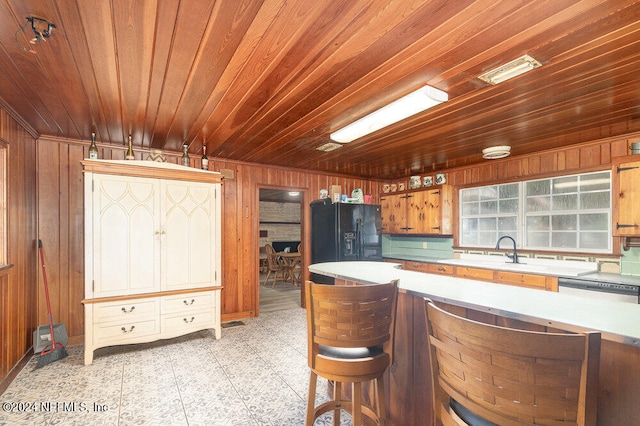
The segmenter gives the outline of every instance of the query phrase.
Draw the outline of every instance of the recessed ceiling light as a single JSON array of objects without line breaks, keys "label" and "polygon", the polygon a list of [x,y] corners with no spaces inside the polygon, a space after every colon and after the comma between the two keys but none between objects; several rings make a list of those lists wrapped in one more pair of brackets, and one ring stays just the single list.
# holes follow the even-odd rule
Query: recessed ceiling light
[{"label": "recessed ceiling light", "polygon": [[483,158],[488,159],[497,159],[506,157],[510,155],[510,151],[511,147],[509,146],[495,146],[493,147],[489,147],[482,150]]},{"label": "recessed ceiling light", "polygon": [[525,55],[512,61],[495,69],[478,76],[478,78],[490,84],[494,85],[515,77],[541,66],[541,63],[529,55]]}]

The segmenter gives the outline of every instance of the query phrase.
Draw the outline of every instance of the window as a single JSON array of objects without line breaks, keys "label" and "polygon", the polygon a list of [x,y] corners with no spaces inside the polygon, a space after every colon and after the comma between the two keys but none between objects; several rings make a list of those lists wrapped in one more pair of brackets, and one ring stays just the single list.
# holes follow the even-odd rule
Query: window
[{"label": "window", "polygon": [[500,236],[508,235],[514,237],[521,248],[536,250],[553,250],[591,252],[611,252],[611,175],[609,171],[600,172],[464,189],[460,191],[460,245],[475,247],[493,247]]}]

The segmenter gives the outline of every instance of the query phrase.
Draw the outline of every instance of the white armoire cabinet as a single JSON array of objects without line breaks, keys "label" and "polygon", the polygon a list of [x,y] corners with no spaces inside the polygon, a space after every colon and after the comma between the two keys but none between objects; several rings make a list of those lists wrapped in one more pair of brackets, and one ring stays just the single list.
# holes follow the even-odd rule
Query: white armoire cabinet
[{"label": "white armoire cabinet", "polygon": [[85,198],[85,340],[85,364],[92,364],[94,349],[106,346],[147,342],[174,337],[208,328],[214,329],[216,339],[221,337],[220,315],[221,267],[221,174],[177,165],[146,161],[84,160]]}]

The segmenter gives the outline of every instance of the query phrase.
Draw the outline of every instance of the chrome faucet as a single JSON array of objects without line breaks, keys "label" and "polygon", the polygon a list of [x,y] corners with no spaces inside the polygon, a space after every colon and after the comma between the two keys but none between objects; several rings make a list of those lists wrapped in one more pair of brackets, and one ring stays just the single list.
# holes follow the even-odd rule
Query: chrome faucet
[{"label": "chrome faucet", "polygon": [[510,236],[506,236],[506,235],[499,238],[496,245],[495,250],[499,250],[500,242],[504,239],[510,239],[513,243],[513,255],[506,255],[510,260],[511,258],[513,263],[519,263],[516,246],[516,244],[515,239]]}]

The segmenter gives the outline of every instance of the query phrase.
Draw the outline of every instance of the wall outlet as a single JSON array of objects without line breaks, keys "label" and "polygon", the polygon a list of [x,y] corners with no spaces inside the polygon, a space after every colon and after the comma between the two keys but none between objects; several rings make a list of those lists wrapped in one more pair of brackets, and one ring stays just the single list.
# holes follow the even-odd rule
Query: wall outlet
[{"label": "wall outlet", "polygon": [[423,249],[427,249],[428,247],[428,243],[426,242],[422,242],[422,247]]}]

